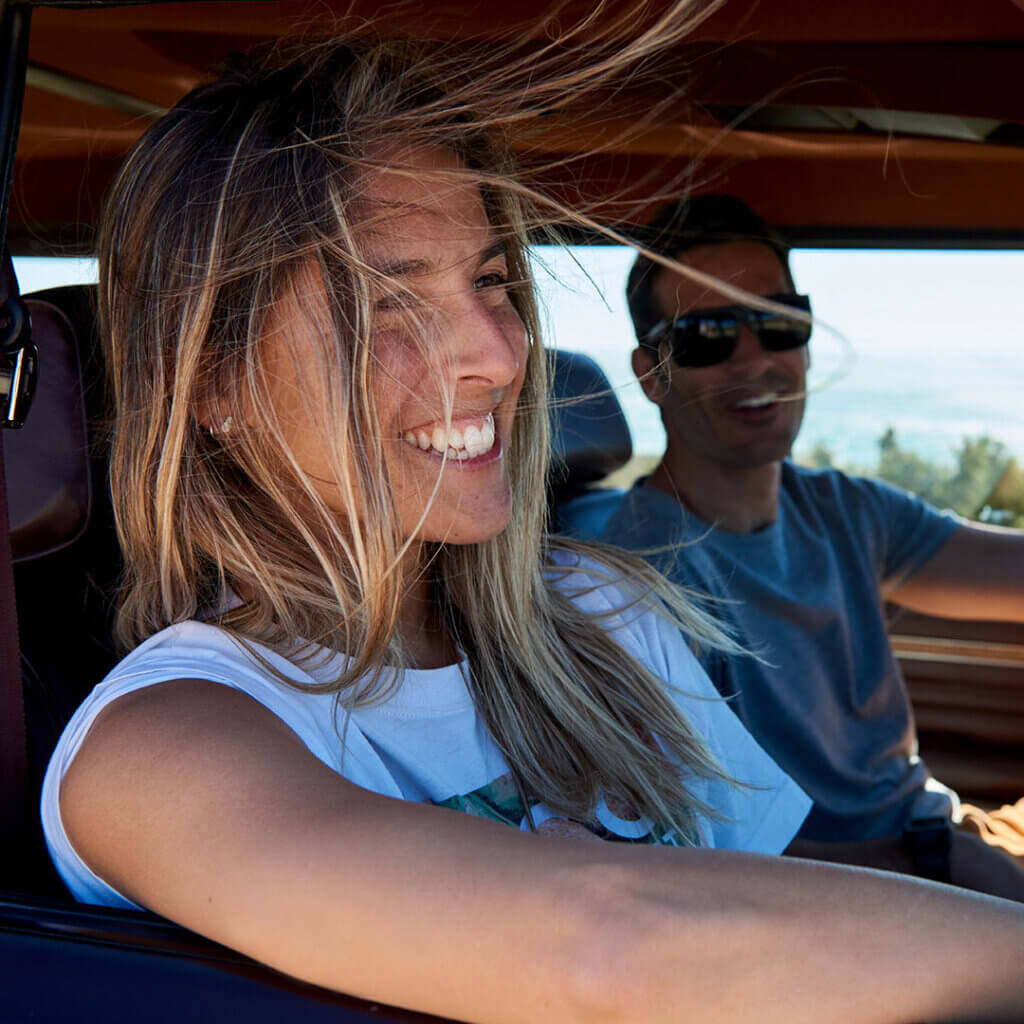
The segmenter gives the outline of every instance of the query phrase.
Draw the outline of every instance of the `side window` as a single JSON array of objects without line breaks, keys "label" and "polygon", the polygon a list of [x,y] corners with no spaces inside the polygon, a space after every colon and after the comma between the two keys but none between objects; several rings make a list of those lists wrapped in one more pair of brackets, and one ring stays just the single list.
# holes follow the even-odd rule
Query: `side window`
[{"label": "side window", "polygon": [[1024,253],[1009,251],[881,251],[799,250],[793,253],[793,271],[802,289],[813,296],[816,316],[843,333],[845,344],[821,331],[811,345],[816,366],[808,412],[795,455],[809,464],[833,464],[856,473],[879,477],[969,518],[1024,528],[1024,407],[1021,402],[1024,362],[1022,348],[1020,283],[1024,268]]},{"label": "side window", "polygon": [[[813,466],[833,465],[848,472],[881,478],[969,518],[1024,528],[1024,336],[1019,325],[1024,315],[1019,283],[1024,277],[1024,251],[987,251],[799,249],[791,257],[798,288],[812,297],[816,320],[806,417],[793,454],[796,461]],[[665,444],[659,416],[636,385],[630,368],[633,334],[624,298],[624,284],[633,252],[614,246],[578,246],[564,251],[541,246],[535,252],[549,346],[585,351],[603,365],[631,424],[635,460],[608,483],[621,487],[651,468]]]},{"label": "side window", "polygon": [[90,284],[98,281],[98,271],[97,260],[90,258],[64,257],[14,257],[14,264],[21,293],[26,294],[52,287],[74,284]]}]

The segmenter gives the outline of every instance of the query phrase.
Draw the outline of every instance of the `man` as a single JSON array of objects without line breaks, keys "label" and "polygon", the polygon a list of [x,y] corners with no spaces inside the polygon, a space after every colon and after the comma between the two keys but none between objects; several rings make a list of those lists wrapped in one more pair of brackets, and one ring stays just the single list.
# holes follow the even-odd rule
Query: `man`
[{"label": "man", "polygon": [[[627,293],[639,343],[632,364],[648,398],[660,408],[668,440],[664,456],[653,472],[630,491],[602,534],[603,541],[646,551],[667,575],[714,598],[713,611],[730,623],[754,656],[706,658],[709,675],[759,741],[816,801],[795,852],[885,866],[1024,898],[1024,873],[1012,860],[948,825],[957,812],[956,795],[934,782],[917,754],[912,714],[903,681],[887,637],[883,606],[885,599],[930,615],[1024,622],[1024,533],[963,523],[892,487],[830,471],[804,471],[787,460],[803,418],[809,355],[809,300],[796,294],[786,247],[739,199],[711,195],[665,210],[655,222],[652,249],[690,269],[686,275],[639,256],[630,275]],[[769,299],[775,309],[754,310],[737,290]],[[793,317],[780,316],[779,306],[796,311]]]}]

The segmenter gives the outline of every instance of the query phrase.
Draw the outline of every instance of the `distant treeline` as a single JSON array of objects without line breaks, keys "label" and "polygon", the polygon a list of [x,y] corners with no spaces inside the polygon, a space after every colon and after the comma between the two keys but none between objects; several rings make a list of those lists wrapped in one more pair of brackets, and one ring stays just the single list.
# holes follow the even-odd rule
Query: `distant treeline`
[{"label": "distant treeline", "polygon": [[930,460],[901,447],[892,427],[886,429],[878,442],[878,458],[875,466],[837,464],[831,450],[821,443],[800,460],[803,464],[819,468],[833,466],[851,474],[868,476],[883,480],[919,495],[938,507],[952,509],[964,517],[992,524],[1024,528],[1024,468],[1003,443],[986,435],[962,438],[952,464]]},{"label": "distant treeline", "polygon": [[[874,466],[838,462],[827,445],[819,444],[796,461],[814,468],[835,467],[847,473],[880,479],[919,495],[940,509],[952,509],[964,517],[991,524],[1024,528],[1024,468],[1004,443],[986,435],[962,438],[952,464],[928,459],[900,447],[894,428],[886,429],[878,441],[878,457]],[[637,477],[650,473],[660,459],[655,455],[640,454],[633,457],[627,465],[604,480],[600,486],[628,488]]]}]

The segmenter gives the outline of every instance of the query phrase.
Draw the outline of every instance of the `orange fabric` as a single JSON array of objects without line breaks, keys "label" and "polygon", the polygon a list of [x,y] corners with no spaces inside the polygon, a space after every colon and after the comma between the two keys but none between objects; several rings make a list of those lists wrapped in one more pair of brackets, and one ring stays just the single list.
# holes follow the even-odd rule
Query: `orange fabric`
[{"label": "orange fabric", "polygon": [[985,811],[973,805],[965,804],[961,806],[962,826],[978,835],[988,844],[999,848],[1024,861],[1024,797],[1012,805],[1005,805],[995,811]]}]

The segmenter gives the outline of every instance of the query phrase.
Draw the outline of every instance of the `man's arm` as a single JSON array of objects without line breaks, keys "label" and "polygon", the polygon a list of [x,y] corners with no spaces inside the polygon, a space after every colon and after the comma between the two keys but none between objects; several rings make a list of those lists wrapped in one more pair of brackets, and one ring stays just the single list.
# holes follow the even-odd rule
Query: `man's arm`
[{"label": "man's arm", "polygon": [[[1024,872],[1015,859],[996,847],[988,845],[980,837],[958,828],[953,828],[950,835],[949,865],[949,880],[951,884],[975,891],[1024,903]],[[916,875],[915,864],[902,836],[842,842],[823,842],[795,838],[784,852],[784,856],[877,869],[909,875]]]},{"label": "man's arm", "polygon": [[965,525],[959,527],[928,561],[896,589],[886,594],[887,599],[909,609],[930,615],[948,618],[1024,622],[1024,531],[976,524]]}]

